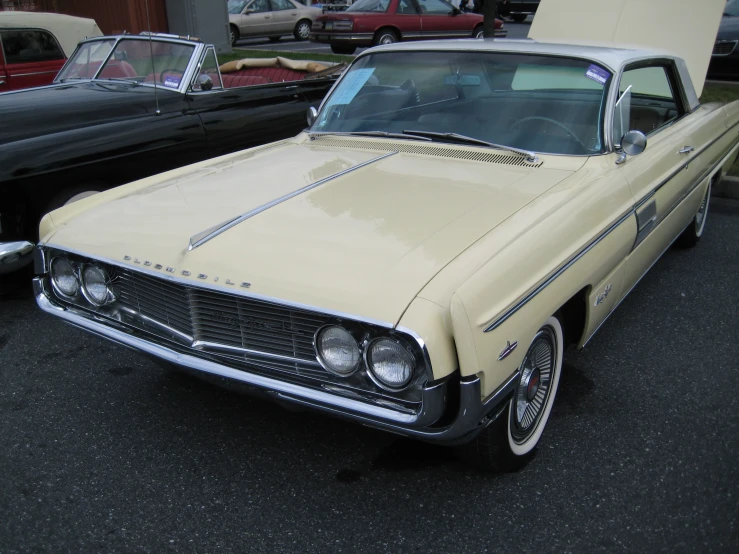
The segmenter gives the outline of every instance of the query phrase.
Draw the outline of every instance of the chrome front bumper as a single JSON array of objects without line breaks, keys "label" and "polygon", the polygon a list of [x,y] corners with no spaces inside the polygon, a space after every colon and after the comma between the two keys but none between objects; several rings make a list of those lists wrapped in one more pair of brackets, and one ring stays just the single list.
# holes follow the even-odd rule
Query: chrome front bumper
[{"label": "chrome front bumper", "polygon": [[419,413],[411,414],[317,389],[233,368],[147,340],[135,329],[118,326],[102,318],[96,319],[92,314],[57,303],[48,291],[43,277],[35,277],[33,283],[37,304],[43,311],[59,317],[67,323],[117,343],[178,366],[238,381],[256,389],[277,401],[291,403],[325,412],[375,428],[429,442],[456,444],[467,442],[499,416],[505,408],[519,376],[516,372],[486,400],[481,401],[481,383],[478,377],[462,378],[459,382],[459,407],[454,418],[443,424],[436,423],[443,419],[452,393],[452,377],[429,384],[423,391],[422,409]]},{"label": "chrome front bumper", "polygon": [[11,273],[31,263],[33,259],[34,245],[26,241],[0,243],[0,275]]}]

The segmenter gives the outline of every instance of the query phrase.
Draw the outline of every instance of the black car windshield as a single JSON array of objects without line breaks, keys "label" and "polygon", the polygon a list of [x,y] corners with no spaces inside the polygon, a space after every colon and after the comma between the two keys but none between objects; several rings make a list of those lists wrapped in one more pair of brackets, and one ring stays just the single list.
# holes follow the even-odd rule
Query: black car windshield
[{"label": "black car windshield", "polygon": [[327,99],[310,131],[334,133],[400,133],[422,135],[433,140],[464,141],[450,135],[543,153],[582,155],[596,154],[604,151],[602,123],[608,87],[612,76],[605,68],[586,60],[499,52],[442,52],[423,51],[377,53],[360,58],[350,69]]},{"label": "black car windshield", "polygon": [[79,47],[71,59],[56,78],[57,82],[92,78],[133,82],[146,85],[156,85],[177,90],[194,51],[194,45],[163,41],[130,38],[117,41],[109,40],[88,42]]},{"label": "black car windshield", "polygon": [[241,14],[248,0],[228,0],[227,5],[229,14]]},{"label": "black car windshield", "polygon": [[387,12],[391,0],[359,0],[344,11],[351,12]]},{"label": "black car windshield", "polygon": [[725,16],[739,17],[739,0],[728,0],[723,12]]}]

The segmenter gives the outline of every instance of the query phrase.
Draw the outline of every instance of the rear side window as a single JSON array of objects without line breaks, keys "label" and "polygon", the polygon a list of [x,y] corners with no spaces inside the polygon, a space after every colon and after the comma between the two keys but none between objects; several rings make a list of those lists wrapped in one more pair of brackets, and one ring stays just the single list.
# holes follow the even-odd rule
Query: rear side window
[{"label": "rear side window", "polygon": [[18,30],[4,30],[0,32],[0,36],[7,64],[12,64],[62,60],[66,58],[54,36],[47,31],[36,29],[22,29]]}]

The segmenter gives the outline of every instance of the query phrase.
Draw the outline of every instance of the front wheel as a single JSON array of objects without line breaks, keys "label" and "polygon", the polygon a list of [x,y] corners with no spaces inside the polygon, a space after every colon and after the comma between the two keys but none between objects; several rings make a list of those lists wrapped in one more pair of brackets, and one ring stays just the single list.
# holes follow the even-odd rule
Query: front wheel
[{"label": "front wheel", "polygon": [[231,24],[229,28],[230,32],[230,36],[231,46],[235,46],[238,41],[240,37],[239,35],[239,31],[237,27]]},{"label": "front wheel", "polygon": [[517,471],[529,461],[547,423],[558,387],[561,371],[564,347],[562,326],[558,318],[553,315],[543,324],[534,337],[520,367],[520,378],[507,408],[494,422],[469,443],[459,447],[458,452],[463,460],[482,469],[503,472]]},{"label": "front wheel", "polygon": [[479,25],[473,29],[472,38],[474,38],[478,39],[483,38],[483,25]]},{"label": "front wheel", "polygon": [[688,248],[696,246],[700,239],[704,231],[708,212],[712,187],[712,183],[710,181],[698,211],[689,225],[678,238],[675,242],[675,245],[680,248]]},{"label": "front wheel", "polygon": [[356,46],[351,46],[335,44],[331,44],[330,46],[333,53],[337,54],[348,55],[352,55],[356,50]]},{"label": "front wheel", "polygon": [[373,46],[392,44],[398,42],[399,38],[395,31],[388,29],[380,29],[375,35],[373,42]]},{"label": "front wheel", "polygon": [[302,20],[297,23],[293,33],[296,40],[299,41],[304,41],[308,39],[311,31],[311,22],[307,20]]}]

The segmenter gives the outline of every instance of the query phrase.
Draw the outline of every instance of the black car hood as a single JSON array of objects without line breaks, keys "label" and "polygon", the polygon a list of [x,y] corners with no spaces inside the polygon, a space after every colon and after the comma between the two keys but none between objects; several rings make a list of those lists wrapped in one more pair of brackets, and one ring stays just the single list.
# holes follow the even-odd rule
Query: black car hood
[{"label": "black car hood", "polygon": [[[0,94],[0,145],[35,137],[117,120],[140,117],[156,112],[156,101],[153,87],[136,86],[125,83],[87,81],[55,85]],[[181,101],[182,97],[179,93],[160,88],[158,92],[160,108],[165,112]]]},{"label": "black car hood", "polygon": [[717,37],[718,40],[735,40],[739,39],[739,17],[724,16],[721,21]]}]

